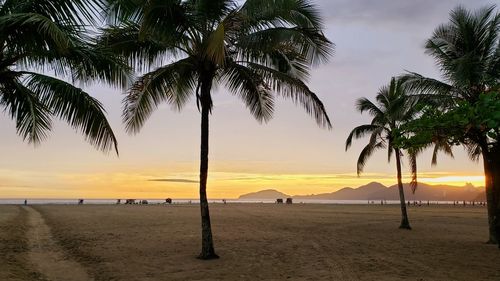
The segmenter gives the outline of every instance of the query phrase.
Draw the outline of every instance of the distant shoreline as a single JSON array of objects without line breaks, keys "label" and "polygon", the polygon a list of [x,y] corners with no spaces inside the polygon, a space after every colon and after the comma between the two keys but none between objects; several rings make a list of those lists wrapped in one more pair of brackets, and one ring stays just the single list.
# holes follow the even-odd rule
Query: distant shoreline
[{"label": "distant shoreline", "polygon": [[[381,205],[381,201],[385,205],[396,205],[400,203],[399,200],[340,200],[318,199],[294,199],[292,204],[322,204],[345,205]],[[227,204],[276,204],[276,199],[209,199],[209,203],[216,204],[224,204],[224,200],[225,200]],[[27,205],[78,205],[79,199],[31,199],[27,198]],[[183,205],[198,204],[200,200],[194,199],[172,199],[172,204],[165,203],[165,199],[136,199],[138,203],[141,200],[147,200],[149,205],[158,205],[163,204],[168,205],[185,204]],[[84,199],[83,205],[117,205],[117,199]],[[453,201],[427,200],[408,200],[412,206],[414,202],[419,203],[426,206],[428,201],[430,205],[453,205]],[[0,199],[0,205],[24,205],[24,199],[19,199]],[[126,205],[124,199],[121,199],[120,205]],[[464,200],[460,200],[458,205],[462,205]],[[466,205],[470,205],[472,201],[466,201]],[[482,201],[474,201],[476,206],[477,204]],[[144,205],[142,204],[133,204],[136,205]]]}]

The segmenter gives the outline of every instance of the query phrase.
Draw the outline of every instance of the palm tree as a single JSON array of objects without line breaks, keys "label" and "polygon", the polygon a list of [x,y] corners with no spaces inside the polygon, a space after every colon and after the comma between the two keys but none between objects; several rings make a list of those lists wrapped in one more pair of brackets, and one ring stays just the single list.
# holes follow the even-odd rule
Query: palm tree
[{"label": "palm tree", "polygon": [[[366,98],[362,98],[358,99],[356,104],[357,110],[361,113],[368,112],[373,118],[370,124],[361,125],[353,129],[346,140],[346,151],[350,148],[353,138],[358,139],[363,137],[368,134],[370,135],[369,143],[362,150],[357,161],[357,172],[359,176],[362,172],[366,162],[371,155],[378,149],[388,149],[388,161],[390,162],[393,152],[395,156],[397,172],[397,178],[402,216],[401,223],[399,228],[404,229],[411,229],[407,213],[402,177],[401,161],[402,153],[401,149],[395,143],[400,127],[413,119],[417,112],[416,107],[417,100],[411,96],[407,95],[402,86],[402,82],[392,77],[389,85],[381,88],[377,94],[375,103]],[[408,151],[412,170],[413,177],[411,186],[414,192],[416,187],[416,152]]]},{"label": "palm tree", "polygon": [[[481,94],[490,92],[500,85],[500,47],[499,43],[500,19],[500,14],[495,12],[495,6],[486,7],[473,12],[459,6],[450,12],[450,21],[436,28],[431,38],[427,40],[425,47],[426,53],[434,57],[442,73],[442,80],[432,79],[416,73],[409,73],[402,76],[408,89],[433,100],[440,105],[439,110],[444,112],[455,108],[461,103],[467,103],[473,105],[479,101]],[[495,211],[500,219],[500,201],[495,199],[495,193],[500,194],[500,150],[495,148],[498,144],[491,142],[487,135],[487,131],[476,128],[466,129],[463,142],[472,160],[477,160],[482,156],[484,164],[485,184],[488,207],[488,217],[490,234],[488,243],[499,243],[495,233]]]},{"label": "palm tree", "polygon": [[274,94],[301,104],[307,112],[314,116],[318,124],[330,128],[331,124],[321,100],[304,84],[311,66],[327,60],[332,52],[332,43],[323,35],[321,20],[317,9],[308,0],[249,0],[240,5],[238,0],[193,0],[181,1],[111,0],[107,9],[111,20],[114,24],[103,30],[101,43],[127,58],[132,65],[149,72],[139,77],[128,91],[124,100],[123,118],[128,132],[137,133],[155,108],[163,101],[180,109],[194,96],[201,114],[201,145],[199,186],[202,232],[202,247],[199,259],[217,258],[213,243],[206,189],[207,185],[209,140],[209,116],[213,108],[211,90],[215,83],[223,84],[235,95],[241,98],[258,122],[267,122],[273,116]]},{"label": "palm tree", "polygon": [[[87,82],[94,80],[123,85],[127,82],[128,65],[116,59],[115,55],[91,43],[83,25],[91,23],[97,14],[96,5],[101,5],[99,0],[48,0],[44,1],[32,0],[0,0],[0,104],[15,122],[18,134],[26,141],[36,144],[46,138],[51,128],[51,119],[55,117],[63,120],[82,133],[89,142],[101,150],[117,149],[117,141],[105,116],[105,112],[101,103],[84,91],[63,80],[55,77],[69,78],[73,81]],[[51,75],[42,74],[36,71],[50,72]]]}]

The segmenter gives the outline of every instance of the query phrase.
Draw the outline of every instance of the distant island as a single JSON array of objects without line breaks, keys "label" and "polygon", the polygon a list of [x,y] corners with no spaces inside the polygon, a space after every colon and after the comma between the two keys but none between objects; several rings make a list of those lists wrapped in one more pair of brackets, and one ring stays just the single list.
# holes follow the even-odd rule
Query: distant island
[{"label": "distant island", "polygon": [[[317,194],[291,196],[274,189],[268,189],[256,192],[241,195],[238,199],[269,199],[286,198],[291,197],[295,199],[309,199],[332,200],[399,200],[399,195],[397,185],[393,185],[388,187],[378,182],[373,182],[356,188],[346,187],[334,192]],[[405,196],[406,200],[420,200],[443,201],[485,201],[485,194],[483,188],[474,187],[471,183],[461,187],[446,185],[430,185],[419,182],[416,192],[412,193],[411,188],[409,184],[404,184]]]},{"label": "distant island", "polygon": [[286,198],[291,197],[291,196],[278,191],[273,189],[265,189],[267,190],[263,190],[256,192],[250,193],[239,196],[239,199],[269,199]]}]

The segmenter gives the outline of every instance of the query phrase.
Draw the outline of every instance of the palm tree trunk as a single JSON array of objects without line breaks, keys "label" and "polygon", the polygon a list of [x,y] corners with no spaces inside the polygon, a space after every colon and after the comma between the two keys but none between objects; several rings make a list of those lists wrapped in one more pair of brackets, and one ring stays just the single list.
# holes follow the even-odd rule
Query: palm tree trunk
[{"label": "palm tree trunk", "polygon": [[200,205],[202,229],[202,249],[200,254],[198,257],[201,259],[215,259],[219,257],[215,252],[212,234],[208,203],[206,189],[207,185],[208,167],[209,139],[209,117],[211,109],[211,101],[210,92],[212,84],[212,79],[205,79],[201,85],[201,94],[200,98],[201,108],[201,140],[200,163],[200,187],[199,191],[200,195]]},{"label": "palm tree trunk", "polygon": [[400,202],[402,217],[401,223],[399,228],[402,229],[406,229],[410,230],[411,229],[407,213],[404,191],[402,180],[401,163],[400,153],[399,149],[396,148],[394,149],[396,157],[397,175],[398,186],[399,192]]},{"label": "palm tree trunk", "polygon": [[488,216],[489,236],[487,243],[490,244],[498,244],[498,234],[496,229],[498,222],[497,214],[498,212],[498,200],[496,200],[495,191],[498,193],[500,188],[498,188],[500,179],[500,175],[497,174],[500,170],[498,167],[500,163],[495,163],[495,160],[492,154],[488,151],[487,147],[482,147],[483,163],[484,167],[485,183],[485,191],[486,195]]}]

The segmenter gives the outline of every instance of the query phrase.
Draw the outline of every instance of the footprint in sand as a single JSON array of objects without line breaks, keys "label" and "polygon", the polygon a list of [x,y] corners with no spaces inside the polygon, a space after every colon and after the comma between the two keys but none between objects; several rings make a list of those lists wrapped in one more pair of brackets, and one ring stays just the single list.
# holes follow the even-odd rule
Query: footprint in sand
[{"label": "footprint in sand", "polygon": [[55,281],[86,281],[93,280],[82,265],[68,257],[60,246],[53,239],[50,229],[39,212],[31,207],[25,207],[29,215],[28,218],[29,229],[27,236],[30,250],[28,256],[32,264],[36,267],[38,271],[50,280]]}]

